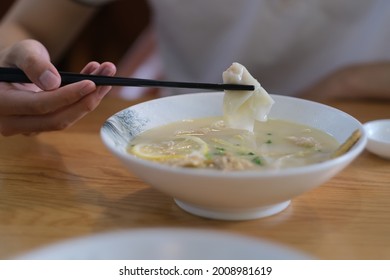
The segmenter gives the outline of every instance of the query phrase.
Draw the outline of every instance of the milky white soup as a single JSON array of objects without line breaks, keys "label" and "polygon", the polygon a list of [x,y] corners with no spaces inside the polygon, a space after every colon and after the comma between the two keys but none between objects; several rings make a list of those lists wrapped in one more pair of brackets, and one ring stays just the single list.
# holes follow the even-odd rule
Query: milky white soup
[{"label": "milky white soup", "polygon": [[194,168],[203,168],[234,171],[235,170],[277,169],[301,166],[321,162],[329,159],[332,152],[338,147],[338,143],[331,135],[314,128],[282,120],[270,119],[264,122],[256,122],[253,131],[232,128],[225,125],[222,117],[207,118],[181,121],[147,130],[135,137],[129,145],[128,152],[138,157],[174,166]]},{"label": "milky white soup", "polygon": [[128,151],[138,157],[174,166],[197,168],[205,168],[223,170],[232,170],[275,169],[301,166],[327,160],[338,146],[337,141],[329,135],[316,129],[298,124],[285,121],[268,119],[268,114],[274,103],[273,99],[244,66],[238,63],[233,63],[223,74],[223,83],[244,84],[254,85],[254,91],[225,91],[223,106],[223,116],[219,117],[181,121],[148,130],[134,138],[129,146]]}]

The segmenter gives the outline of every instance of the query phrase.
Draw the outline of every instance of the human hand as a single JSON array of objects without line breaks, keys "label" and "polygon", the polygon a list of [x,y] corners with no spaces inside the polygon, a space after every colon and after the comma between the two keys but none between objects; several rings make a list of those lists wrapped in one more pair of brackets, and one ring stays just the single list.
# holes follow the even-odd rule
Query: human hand
[{"label": "human hand", "polygon": [[300,97],[318,101],[323,101],[333,99],[347,99],[372,98],[390,100],[390,61],[388,62],[382,62],[352,65],[338,70],[327,76],[312,86],[303,91],[299,95]]},{"label": "human hand", "polygon": [[[26,40],[4,51],[0,57],[0,64],[7,66],[15,66],[23,70],[34,84],[30,84],[0,83],[0,134],[7,136],[18,134],[28,135],[45,131],[66,129],[89,112],[95,109],[99,104],[102,99],[109,91],[110,87],[104,86],[97,87],[93,82],[87,80],[64,86],[59,88],[61,80],[57,70],[51,62],[46,50],[40,43],[32,40]],[[106,75],[114,75],[116,70],[115,66],[111,63],[106,62],[102,64],[95,62],[90,62],[81,72],[85,74]]]}]

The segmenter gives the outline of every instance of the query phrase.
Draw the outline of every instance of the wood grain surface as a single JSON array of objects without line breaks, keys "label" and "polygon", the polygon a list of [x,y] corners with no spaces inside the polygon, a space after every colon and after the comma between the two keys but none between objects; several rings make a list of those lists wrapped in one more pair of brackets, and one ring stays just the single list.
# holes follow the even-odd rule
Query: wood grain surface
[{"label": "wood grain surface", "polygon": [[[379,158],[365,151],[349,166],[338,175],[318,188],[296,198],[286,210],[274,216],[257,220],[233,222],[210,220],[188,214],[176,206],[172,199],[140,181],[124,168],[106,149],[100,140],[99,129],[106,118],[118,111],[136,103],[108,97],[99,108],[71,128],[64,131],[45,133],[32,137],[18,136],[0,139],[0,259],[8,259],[37,248],[70,238],[118,229],[161,227],[176,227],[216,229],[274,241],[322,259],[390,259],[390,161]],[[340,101],[328,104],[352,115],[362,122],[380,118],[390,118],[389,103],[369,101]]]}]

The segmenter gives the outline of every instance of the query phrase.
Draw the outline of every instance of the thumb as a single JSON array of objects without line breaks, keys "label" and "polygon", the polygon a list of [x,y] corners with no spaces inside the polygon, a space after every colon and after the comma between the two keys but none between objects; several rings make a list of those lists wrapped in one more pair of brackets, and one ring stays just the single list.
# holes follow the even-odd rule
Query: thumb
[{"label": "thumb", "polygon": [[25,73],[31,81],[43,90],[51,90],[55,89],[59,87],[61,83],[61,78],[55,66],[51,63],[49,54],[47,50],[40,42],[33,40],[24,40],[17,43],[13,48],[11,57],[15,58],[14,64],[19,68],[25,72]]},{"label": "thumb", "polygon": [[46,67],[42,67],[42,70],[38,70],[38,75],[36,79],[34,76],[30,79],[43,90],[51,90],[55,89],[59,87],[61,83],[61,79],[59,74],[58,72],[53,65],[47,65]]}]

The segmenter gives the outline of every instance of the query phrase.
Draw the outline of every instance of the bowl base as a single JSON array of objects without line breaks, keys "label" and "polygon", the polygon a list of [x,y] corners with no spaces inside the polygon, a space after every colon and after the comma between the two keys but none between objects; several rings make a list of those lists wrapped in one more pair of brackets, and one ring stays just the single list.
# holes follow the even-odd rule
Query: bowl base
[{"label": "bowl base", "polygon": [[288,207],[292,200],[289,200],[284,202],[262,207],[250,208],[233,210],[229,209],[213,208],[208,208],[200,207],[174,198],[175,203],[182,209],[187,212],[198,216],[212,219],[223,220],[246,220],[257,219],[267,217],[278,213],[282,211]]}]

